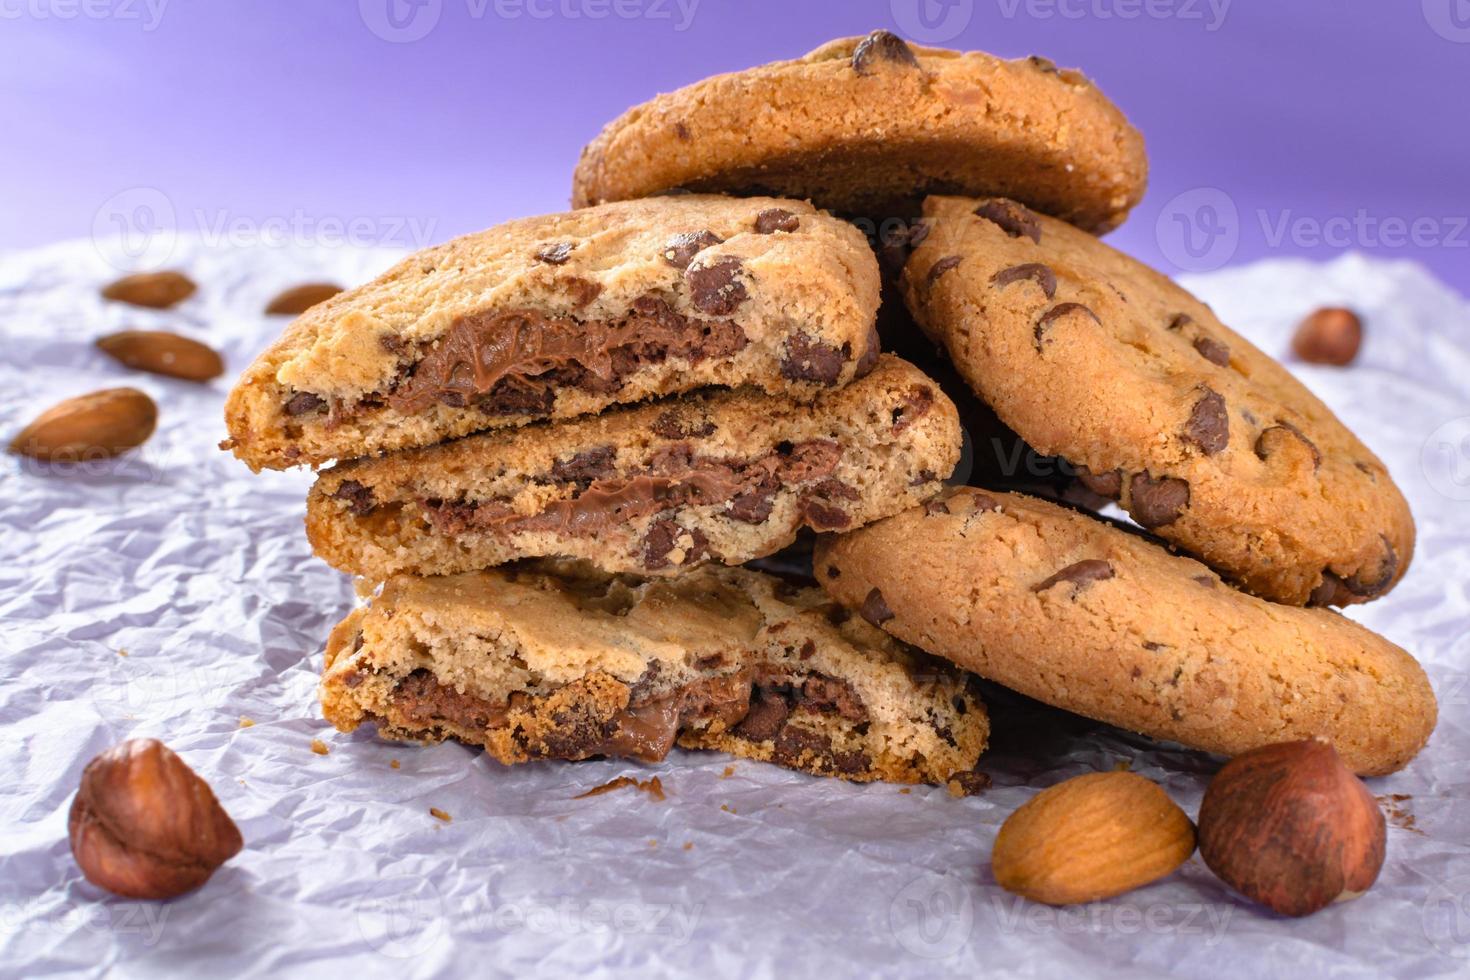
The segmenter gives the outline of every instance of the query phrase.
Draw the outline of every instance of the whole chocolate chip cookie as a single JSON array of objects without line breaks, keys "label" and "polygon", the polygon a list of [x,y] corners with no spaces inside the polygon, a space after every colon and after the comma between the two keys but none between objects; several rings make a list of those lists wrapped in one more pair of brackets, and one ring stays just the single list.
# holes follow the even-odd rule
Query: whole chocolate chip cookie
[{"label": "whole chocolate chip cookie", "polygon": [[1003,420],[1039,452],[1069,461],[1088,490],[1119,502],[1139,524],[1211,564],[1244,589],[1281,603],[1344,605],[1379,597],[1400,580],[1412,556],[1415,530],[1407,504],[1382,464],[1326,407],[1280,365],[1221,323],[1209,308],[1165,277],[1063,222],[1041,216],[1010,200],[931,197],[924,208],[928,234],[911,255],[903,274],[904,297],[920,326],[946,349],[960,373]]},{"label": "whole chocolate chip cookie", "polygon": [[626,111],[585,148],[573,182],[573,200],[580,205],[642,197],[676,188],[741,194],[766,193],[811,200],[822,208],[873,218],[913,216],[925,193],[1003,194],[1099,233],[1119,225],[1144,192],[1148,167],[1142,137],[1084,76],[1035,57],[1006,62],[986,54],[914,47],[885,30],[864,37],[835,40],[803,57],[706,79]]},{"label": "whole chocolate chip cookie", "polygon": [[861,234],[850,225],[801,202],[691,195],[621,203],[515,221],[414,254],[374,281],[311,307],[243,375],[227,402],[228,448],[255,469],[321,463],[431,444],[481,430],[589,414],[614,405],[711,385],[746,384],[805,400],[862,375],[878,356],[875,320],[879,291],[877,263]]},{"label": "whole chocolate chip cookie", "polygon": [[734,565],[769,554],[791,543],[801,529],[846,530],[897,512],[936,493],[959,459],[961,436],[955,408],[931,379],[899,358],[884,354],[867,376],[805,404],[748,388],[691,393],[679,399],[609,410],[595,417],[474,435],[446,444],[344,463],[323,472],[307,498],[307,534],[317,554],[336,568],[377,581],[401,572],[434,575],[469,571],[527,557],[576,556],[611,572],[674,574],[712,560]]},{"label": "whole chocolate chip cookie", "polygon": [[813,565],[818,580],[835,599],[894,636],[1040,701],[1154,737],[1230,756],[1269,743],[1319,736],[1330,737],[1347,763],[1361,775],[1384,774],[1401,768],[1422,748],[1436,724],[1437,704],[1424,672],[1409,653],[1331,610],[1285,607],[1237,591],[1193,559],[1175,555],[1145,536],[1035,498],[961,487],[871,526],[819,542]]},{"label": "whole chocolate chip cookie", "polygon": [[906,647],[832,603],[818,588],[793,588],[781,579],[744,569],[701,568],[678,578],[652,581],[600,575],[564,562],[442,577],[399,576],[389,580],[368,608],[355,611],[332,632],[320,692],[325,717],[345,732],[369,721],[386,738],[428,742],[451,738],[482,746],[502,763],[609,756],[658,761],[674,747],[718,750],[813,773],[859,781],[974,785],[974,766],[988,740],[988,716],[963,672]]}]

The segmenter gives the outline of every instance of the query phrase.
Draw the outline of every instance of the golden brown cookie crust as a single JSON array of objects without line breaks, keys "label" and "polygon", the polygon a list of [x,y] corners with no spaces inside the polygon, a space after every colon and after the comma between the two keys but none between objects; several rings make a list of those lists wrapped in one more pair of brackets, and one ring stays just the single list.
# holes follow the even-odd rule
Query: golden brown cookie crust
[{"label": "golden brown cookie crust", "polygon": [[1436,723],[1436,701],[1423,670],[1407,652],[1333,611],[1276,605],[1230,588],[1205,566],[1122,529],[1033,497],[963,488],[864,529],[820,541],[814,569],[827,593],[897,637],[1038,700],[1105,722],[1191,747],[1232,755],[1266,744],[1323,735],[1331,739],[1347,763],[1359,774],[1378,775],[1400,770],[1424,746]]},{"label": "golden brown cookie crust", "polygon": [[940,344],[977,394],[1037,451],[1086,468],[1090,484],[1119,501],[1141,525],[1213,565],[1250,592],[1287,604],[1349,604],[1383,595],[1402,577],[1413,555],[1414,527],[1407,503],[1382,464],[1325,406],[1279,364],[1220,322],[1210,309],[1170,280],[1074,228],[1003,200],[933,197],[924,204],[929,234],[915,249],[903,272],[904,295],[916,320]]},{"label": "golden brown cookie crust", "polygon": [[1142,137],[1086,77],[1036,57],[1007,62],[986,54],[910,46],[887,31],[833,41],[801,58],[711,77],[626,111],[585,148],[573,179],[573,201],[582,204],[636,198],[671,189],[773,194],[809,200],[837,211],[874,217],[911,217],[926,192],[1004,194],[1099,233],[1117,226],[1144,194],[1148,166]]},{"label": "golden brown cookie crust", "polygon": [[[936,782],[972,771],[989,737],[987,715],[964,674],[907,648],[831,603],[819,589],[789,587],[778,579],[748,570],[705,568],[673,580],[644,581],[598,575],[582,567],[559,565],[505,569],[440,578],[397,577],[389,581],[369,608],[352,613],[331,635],[320,692],[325,715],[344,732],[371,720],[383,737],[419,741],[453,738],[482,746],[506,765],[538,758],[580,758],[609,753],[607,740],[634,710],[647,718],[674,693],[694,684],[714,684],[733,713],[679,715],[679,745],[713,749],[855,781]],[[755,727],[737,708],[744,698],[785,698],[786,712]],[[447,707],[428,709],[405,691],[441,690]],[[839,695],[814,704],[808,681]],[[504,705],[504,716],[474,705]]]},{"label": "golden brown cookie crust", "polygon": [[[414,254],[374,281],[331,298],[305,312],[244,373],[226,402],[227,447],[253,468],[278,468],[372,455],[543,418],[568,418],[620,404],[709,385],[749,384],[807,399],[853,379],[877,351],[874,324],[879,288],[876,261],[858,230],[801,202],[691,195],[625,203],[518,220]],[[513,331],[523,312],[554,319],[574,331],[596,324],[625,322],[639,310],[687,321],[682,336],[691,342],[736,331],[734,350],[641,360],[631,372],[592,389],[557,381],[551,408],[457,405],[441,400],[400,412],[393,399],[419,364],[467,324],[494,323]],[[785,216],[776,229],[760,220],[774,211]],[[813,356],[836,351],[817,364]]]},{"label": "golden brown cookie crust", "polygon": [[[748,388],[706,392],[550,425],[483,433],[446,444],[338,465],[322,473],[308,496],[306,530],[317,555],[342,571],[379,581],[397,573],[452,574],[530,557],[577,556],[611,572],[674,574],[711,559],[736,565],[786,547],[806,525],[822,531],[848,529],[897,512],[935,494],[958,462],[962,439],[955,407],[926,375],[897,357],[882,355],[871,373],[806,405]],[[771,469],[771,494],[752,488],[743,496],[706,498],[708,483],[701,484],[701,462],[725,474],[731,464],[750,463],[748,481]],[[580,499],[607,501],[602,508],[619,516],[599,527],[576,520],[548,529],[524,521]],[[634,473],[669,474],[657,488],[667,503],[638,513],[618,499]],[[523,523],[478,525],[480,516]]]}]

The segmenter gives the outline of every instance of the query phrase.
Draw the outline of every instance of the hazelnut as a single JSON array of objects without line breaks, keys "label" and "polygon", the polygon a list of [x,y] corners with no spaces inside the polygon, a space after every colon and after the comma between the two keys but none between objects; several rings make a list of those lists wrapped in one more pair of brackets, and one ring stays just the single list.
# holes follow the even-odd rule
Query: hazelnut
[{"label": "hazelnut", "polygon": [[1293,339],[1292,348],[1297,358],[1310,363],[1345,366],[1354,360],[1360,348],[1363,332],[1361,320],[1353,311],[1343,308],[1321,308],[1312,313],[1301,322]]},{"label": "hazelnut", "polygon": [[201,886],[219,866],[239,852],[243,843],[238,828],[220,805],[209,786],[172,751],[154,738],[127,741],[97,756],[86,766],[68,818],[71,850],[88,881],[121,896],[149,899],[171,898]]},{"label": "hazelnut", "polygon": [[1374,884],[1385,857],[1385,818],[1367,787],[1343,764],[1333,746],[1323,738],[1269,745],[1240,755],[1224,766],[1210,783],[1200,809],[1198,826],[1200,855],[1214,873],[1244,895],[1286,916],[1304,916],[1335,902],[1357,897]]}]

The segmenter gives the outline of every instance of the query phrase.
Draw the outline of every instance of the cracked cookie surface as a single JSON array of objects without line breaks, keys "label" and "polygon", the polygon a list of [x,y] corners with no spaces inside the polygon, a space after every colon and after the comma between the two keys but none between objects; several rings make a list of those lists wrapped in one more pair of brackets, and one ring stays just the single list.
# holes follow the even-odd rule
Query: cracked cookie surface
[{"label": "cracked cookie surface", "polygon": [[1435,726],[1437,703],[1423,670],[1406,651],[1332,610],[1286,607],[1234,590],[1201,563],[1169,552],[1143,535],[1025,495],[960,488],[864,529],[819,541],[814,563],[816,577],[830,595],[894,636],[1037,700],[1146,735],[1228,755],[1277,742],[1326,735],[1355,772],[1373,776],[1399,770],[1423,747]]},{"label": "cracked cookie surface", "polygon": [[1406,502],[1380,460],[1283,367],[1219,321],[1208,307],[1162,275],[1078,230],[1007,200],[933,197],[924,204],[928,235],[916,246],[903,271],[903,290],[914,319],[941,345],[975,392],[1037,451],[1069,461],[1090,491],[1118,501],[1140,525],[1212,565],[1246,590],[1282,603],[1347,605],[1383,595],[1404,575],[1413,554],[1415,528]]},{"label": "cracked cookie surface", "polygon": [[819,206],[872,218],[913,216],[925,193],[1004,194],[1099,233],[1119,224],[1143,194],[1148,169],[1142,137],[1086,77],[1037,57],[1006,61],[983,53],[914,47],[886,30],[835,40],[802,57],[708,78],[631,109],[610,124],[584,150],[574,177],[573,201],[583,204],[640,197],[676,188],[741,194],[766,193],[811,200]]}]

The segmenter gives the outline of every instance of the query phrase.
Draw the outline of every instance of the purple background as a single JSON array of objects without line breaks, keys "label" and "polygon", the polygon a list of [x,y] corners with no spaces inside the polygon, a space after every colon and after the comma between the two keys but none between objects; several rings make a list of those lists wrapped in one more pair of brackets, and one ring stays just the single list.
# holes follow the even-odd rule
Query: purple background
[{"label": "purple background", "polygon": [[[1126,112],[1148,139],[1153,171],[1150,193],[1113,242],[1172,273],[1287,253],[1326,258],[1347,247],[1424,262],[1463,292],[1470,291],[1470,236],[1464,174],[1470,151],[1465,101],[1470,84],[1470,0],[1293,0],[1058,0],[824,0],[557,0],[261,0],[227,3],[147,0],[0,0],[1,153],[0,248],[88,235],[110,206],[159,190],[182,229],[231,222],[245,235],[271,221],[295,223],[294,237],[328,241],[352,220],[356,241],[420,245],[516,216],[564,208],[578,150],[605,122],[632,104],[710,74],[803,53],[830,38],[886,26],[915,37],[913,9],[922,3],[937,27],[927,39],[1014,56],[1036,53],[1085,69]],[[1369,223],[1344,224],[1334,244],[1316,244],[1311,232],[1329,219],[1350,222],[1361,212]],[[407,24],[408,41],[387,26],[390,2]],[[1417,245],[1391,236],[1417,229]],[[1299,222],[1277,241],[1278,223]]]}]

